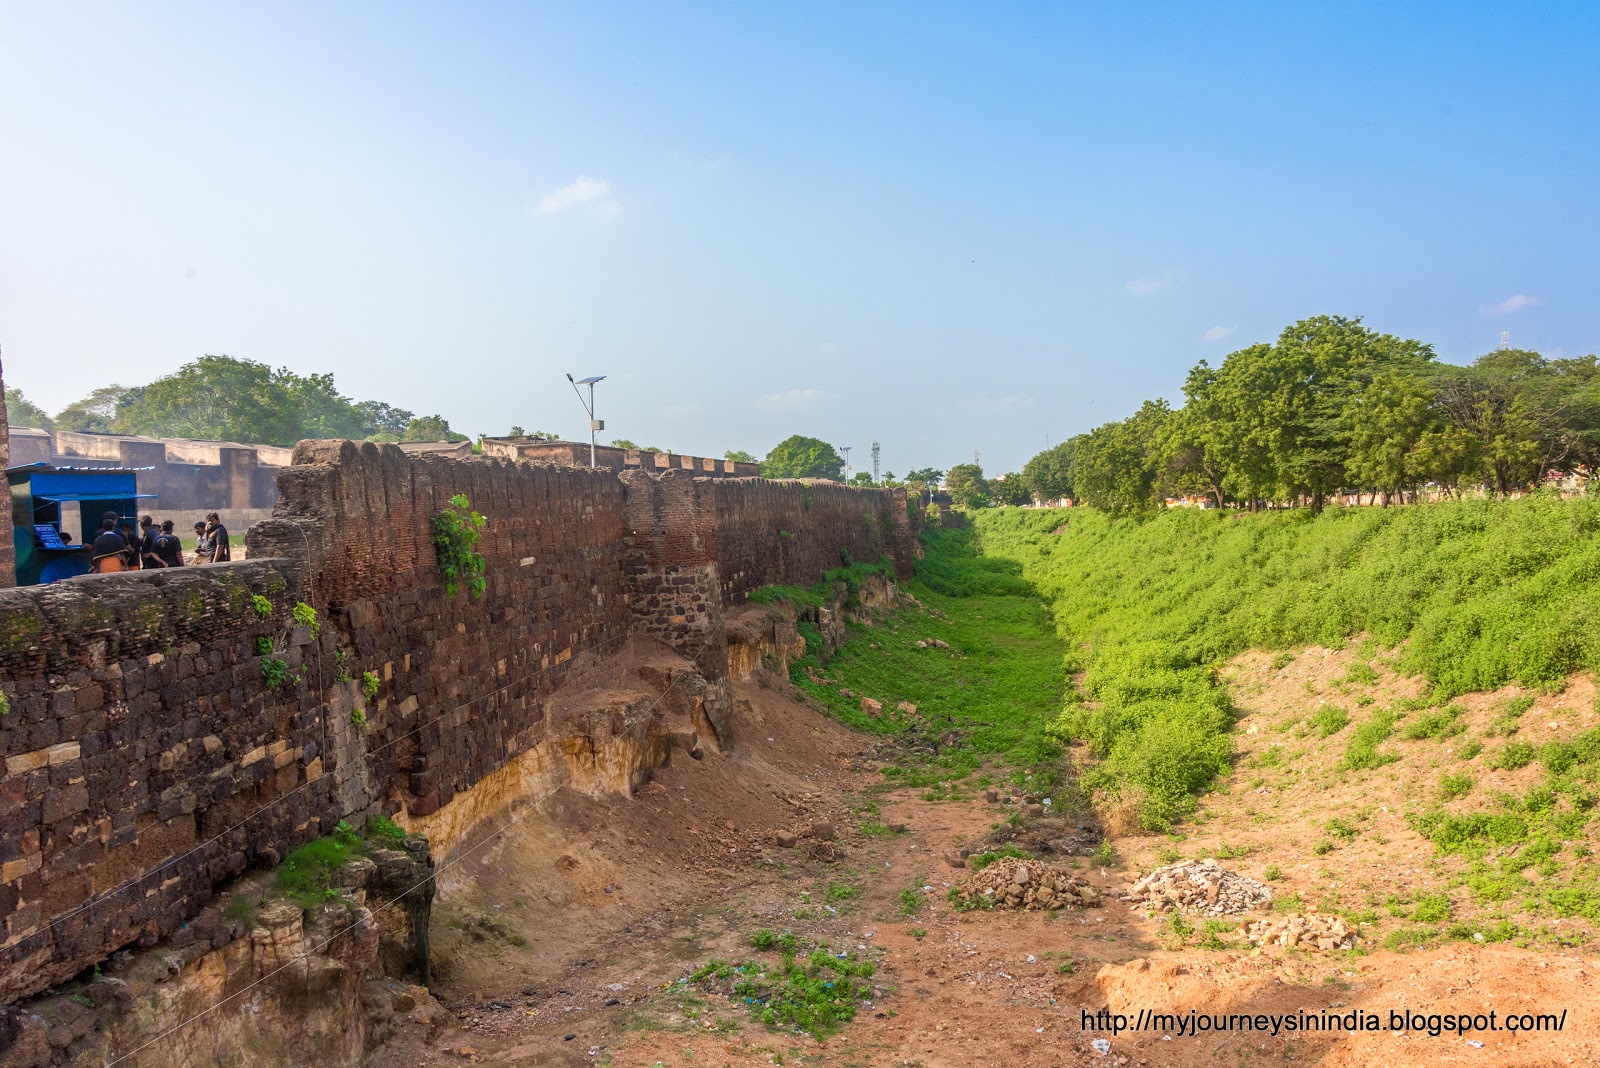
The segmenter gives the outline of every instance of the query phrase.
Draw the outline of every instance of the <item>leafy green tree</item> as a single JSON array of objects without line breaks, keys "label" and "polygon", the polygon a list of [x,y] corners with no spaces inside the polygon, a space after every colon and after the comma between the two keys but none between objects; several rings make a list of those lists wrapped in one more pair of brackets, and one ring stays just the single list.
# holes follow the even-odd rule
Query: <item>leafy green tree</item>
[{"label": "leafy green tree", "polygon": [[27,399],[19,389],[7,387],[4,392],[8,423],[14,426],[26,426],[50,431],[54,429],[54,422],[45,411]]},{"label": "leafy green tree", "polygon": [[952,467],[945,475],[945,488],[955,503],[966,507],[977,508],[987,507],[991,503],[992,497],[989,485],[985,479],[981,467],[976,464],[960,464]]},{"label": "leafy green tree", "polygon": [[375,401],[362,401],[353,405],[361,419],[364,436],[370,440],[398,441],[415,416],[413,412]]},{"label": "leafy green tree", "polygon": [[119,385],[114,384],[96,389],[86,397],[64,408],[56,417],[56,424],[61,430],[98,433],[111,433],[119,407],[131,391]]},{"label": "leafy green tree", "polygon": [[1034,495],[1026,479],[1021,474],[1013,472],[988,481],[989,490],[994,503],[1013,506],[1025,506],[1033,503]]},{"label": "leafy green tree", "polygon": [[842,479],[844,460],[833,447],[817,438],[795,435],[774,446],[761,463],[761,475],[770,478],[809,478],[838,480]]},{"label": "leafy green tree", "polygon": [[1415,375],[1397,371],[1387,371],[1378,374],[1360,391],[1347,401],[1344,420],[1347,431],[1347,488],[1364,487],[1383,494],[1385,504],[1405,486],[1417,481],[1419,474],[1415,451],[1422,438],[1437,422],[1431,390]]},{"label": "leafy green tree", "polygon": [[863,471],[855,473],[849,481],[849,485],[869,487],[874,485],[871,474]]},{"label": "leafy green tree", "polygon": [[457,441],[467,440],[466,435],[451,431],[449,422],[440,415],[414,417],[400,439],[405,442]]},{"label": "leafy green tree", "polygon": [[294,439],[310,439],[361,438],[367,432],[364,416],[349,399],[337,392],[331,372],[300,377],[284,368],[277,371],[273,377],[284,392],[290,409],[298,421]]},{"label": "leafy green tree", "polygon": [[1078,493],[1084,503],[1117,514],[1143,511],[1157,505],[1158,466],[1163,435],[1173,414],[1164,400],[1146,401],[1136,414],[1123,421],[1105,424],[1079,439],[1075,448],[1074,477]]},{"label": "leafy green tree", "polygon": [[1346,484],[1349,428],[1346,418],[1352,408],[1351,399],[1364,392],[1377,375],[1404,371],[1419,372],[1434,360],[1432,347],[1420,342],[1377,333],[1361,325],[1361,318],[1321,316],[1297,322],[1283,331],[1274,350],[1277,390],[1270,399],[1270,408],[1279,419],[1276,462],[1282,495],[1291,499],[1309,497],[1313,512],[1320,511],[1325,498]]},{"label": "leafy green tree", "polygon": [[1075,497],[1072,468],[1075,445],[1069,439],[1036,455],[1025,464],[1020,476],[1037,498],[1044,501]]},{"label": "leafy green tree", "polygon": [[136,402],[122,404],[116,415],[114,429],[123,433],[226,440],[291,446],[300,436],[301,421],[285,386],[267,365],[253,361],[209,354],[146,386]]},{"label": "leafy green tree", "polygon": [[925,467],[911,470],[905,477],[905,483],[920,487],[939,486],[943,480],[945,472],[939,469]]},{"label": "leafy green tree", "polygon": [[1453,495],[1459,495],[1459,486],[1463,478],[1482,470],[1482,452],[1479,440],[1470,432],[1457,426],[1446,425],[1424,431],[1413,448],[1407,464],[1419,480],[1434,482]]},{"label": "leafy green tree", "polygon": [[639,446],[629,439],[614,439],[609,443],[612,447],[630,450],[638,450]]},{"label": "leafy green tree", "polygon": [[724,455],[724,458],[729,461],[743,463],[753,463],[757,462],[756,456],[744,450],[728,450]]},{"label": "leafy green tree", "polygon": [[1534,351],[1504,350],[1483,355],[1468,367],[1438,366],[1432,379],[1439,407],[1449,425],[1471,437],[1480,471],[1500,496],[1540,480],[1546,472],[1572,462],[1593,464],[1600,449],[1600,381],[1594,356],[1550,361]]}]

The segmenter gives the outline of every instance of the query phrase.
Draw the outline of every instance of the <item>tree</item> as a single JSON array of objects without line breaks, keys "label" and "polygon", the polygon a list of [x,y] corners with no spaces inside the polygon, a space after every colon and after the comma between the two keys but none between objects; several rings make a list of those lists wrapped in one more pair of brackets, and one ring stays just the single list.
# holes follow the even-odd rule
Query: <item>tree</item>
[{"label": "tree", "polygon": [[452,431],[447,420],[438,415],[416,417],[412,420],[401,437],[401,441],[408,442],[457,441],[467,440],[466,435]]},{"label": "tree", "polygon": [[1593,464],[1600,449],[1600,374],[1594,356],[1552,361],[1527,350],[1505,350],[1485,354],[1468,367],[1437,366],[1432,378],[1438,406],[1447,423],[1471,438],[1478,468],[1500,495],[1539,481],[1547,471],[1571,462]]},{"label": "tree", "polygon": [[375,401],[363,401],[353,405],[361,418],[364,435],[368,440],[398,441],[414,417],[413,412]]},{"label": "tree", "polygon": [[629,450],[638,450],[640,446],[628,439],[614,439],[609,443],[611,447]]},{"label": "tree", "polygon": [[871,473],[863,471],[855,473],[849,481],[849,485],[869,487],[874,485]]},{"label": "tree", "polygon": [[1010,473],[988,481],[991,496],[996,504],[1015,506],[1025,506],[1033,503],[1034,495],[1025,477],[1017,473]]},{"label": "tree", "polygon": [[61,430],[98,433],[111,433],[119,407],[131,391],[119,385],[114,384],[95,389],[87,397],[67,406],[56,416],[56,424]]},{"label": "tree", "polygon": [[943,479],[945,474],[942,470],[929,467],[914,469],[904,477],[907,484],[925,488],[939,485]]},{"label": "tree", "polygon": [[1376,375],[1366,387],[1348,400],[1344,416],[1348,449],[1347,472],[1351,485],[1383,492],[1385,504],[1419,476],[1414,452],[1421,439],[1436,423],[1431,391],[1416,376],[1396,371],[1386,371]]},{"label": "tree", "polygon": [[991,501],[991,493],[980,466],[976,464],[961,464],[953,467],[945,474],[945,486],[953,501],[960,505],[975,508],[987,507]]},{"label": "tree", "polygon": [[1065,441],[1036,455],[1025,464],[1021,473],[1021,478],[1040,501],[1047,501],[1075,497],[1072,473],[1072,465],[1074,446],[1072,441]]},{"label": "tree", "polygon": [[842,477],[844,462],[834,447],[818,439],[799,435],[794,435],[775,446],[761,463],[761,474],[768,478],[813,478],[839,481]]},{"label": "tree", "polygon": [[1164,400],[1146,401],[1137,413],[1125,420],[1102,425],[1076,441],[1074,467],[1076,489],[1084,503],[1117,514],[1144,511],[1160,503],[1157,493],[1161,444],[1168,426],[1174,415]]},{"label": "tree", "polygon": [[123,433],[226,440],[291,446],[300,436],[301,421],[286,388],[267,365],[258,362],[208,354],[145,387],[138,401],[120,406],[113,429]]},{"label": "tree", "polygon": [[724,454],[724,458],[729,461],[743,463],[753,463],[757,462],[756,457],[747,451],[734,449],[728,451]]},{"label": "tree", "polygon": [[283,389],[291,409],[298,421],[298,427],[294,430],[295,440],[312,439],[361,438],[366,432],[366,424],[362,413],[349,399],[338,392],[331,373],[301,376],[281,367],[274,375],[275,382]]},{"label": "tree", "polygon": [[54,430],[54,422],[45,411],[27,399],[18,388],[6,388],[4,392],[8,423],[14,426],[27,426],[49,431]]}]

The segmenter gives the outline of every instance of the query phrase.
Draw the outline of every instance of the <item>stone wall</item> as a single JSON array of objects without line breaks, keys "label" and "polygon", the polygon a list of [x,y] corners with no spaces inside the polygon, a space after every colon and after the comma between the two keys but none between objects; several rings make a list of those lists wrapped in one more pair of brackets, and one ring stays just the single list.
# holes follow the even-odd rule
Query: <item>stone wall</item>
[{"label": "stone wall", "polygon": [[[619,473],[634,469],[655,473],[681,471],[704,477],[751,478],[759,476],[759,465],[755,463],[597,445],[593,449],[595,465]],[[537,463],[589,466],[591,451],[589,442],[554,441],[524,438],[483,438],[483,455]]]},{"label": "stone wall", "polygon": [[[911,534],[902,497],[887,491],[643,473],[407,456],[393,446],[303,441],[281,474],[276,515],[250,530],[248,562],[77,579],[0,593],[0,682],[12,705],[0,727],[0,1002],[61,981],[131,942],[154,943],[206,907],[219,884],[333,828],[381,811],[416,825],[545,740],[553,694],[580,667],[601,670],[629,639],[655,638],[694,660],[705,679],[704,710],[722,747],[734,744],[723,609],[765,582],[812,582],[843,558],[871,560],[891,552],[908,569]],[[488,563],[483,597],[445,591],[430,538],[430,521],[459,493],[487,518],[479,548]],[[297,601],[316,610],[315,628],[293,618]],[[267,684],[269,658],[289,674],[281,686]],[[361,690],[367,672],[378,684],[370,701]]]}]

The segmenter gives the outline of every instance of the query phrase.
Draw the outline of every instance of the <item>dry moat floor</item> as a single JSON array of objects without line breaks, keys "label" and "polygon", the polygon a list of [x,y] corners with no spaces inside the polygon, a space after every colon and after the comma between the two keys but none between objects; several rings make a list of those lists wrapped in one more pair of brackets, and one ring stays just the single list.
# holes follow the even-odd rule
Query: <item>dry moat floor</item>
[{"label": "dry moat floor", "polygon": [[[735,754],[675,759],[628,801],[559,794],[450,873],[434,909],[435,992],[451,1014],[434,1032],[405,1031],[372,1058],[376,1068],[478,1064],[531,1066],[912,1065],[947,1068],[1071,1065],[1580,1065],[1600,1063],[1597,944],[1580,921],[1525,945],[1406,935],[1413,904],[1460,882],[1398,815],[1406,799],[1431,788],[1431,763],[1449,740],[1421,739],[1378,777],[1341,777],[1303,724],[1307,705],[1368,698],[1350,692],[1349,650],[1304,650],[1292,664],[1251,653],[1232,664],[1230,684],[1243,711],[1235,772],[1177,835],[1103,835],[1093,815],[1056,804],[1045,817],[1011,819],[1024,807],[973,793],[888,789],[879,768],[893,753],[794,700],[787,682],[760,676],[740,693],[750,704]],[[1119,900],[1136,876],[1175,857],[1224,856],[1223,866],[1272,885],[1279,902],[1347,914],[1366,906],[1359,951],[1254,950],[1234,933],[1175,923]],[[1234,1031],[1189,1035],[1170,1028],[1117,1034],[1084,1026],[1102,1008],[1118,1013],[1375,1014],[1386,1027],[1391,1014],[1566,1014],[1560,1033],[1381,1031],[1350,1037]],[[957,909],[947,895],[971,873],[951,862],[961,849],[978,854],[1008,838],[1102,890],[1102,907],[1032,912]],[[853,978],[822,968],[817,977],[855,988],[854,1017],[823,1038],[759,1020],[765,994],[738,990],[741,980],[779,967],[782,943],[762,950],[768,932],[777,941],[789,934],[802,964],[816,948],[848,963]],[[1592,727],[1592,692],[1571,689],[1528,712],[1552,735]],[[1483,695],[1464,715],[1488,720],[1505,696]],[[1454,891],[1456,920],[1475,923],[1472,904]],[[1407,686],[1379,669],[1371,692]],[[795,847],[777,845],[780,832],[802,833]]]}]

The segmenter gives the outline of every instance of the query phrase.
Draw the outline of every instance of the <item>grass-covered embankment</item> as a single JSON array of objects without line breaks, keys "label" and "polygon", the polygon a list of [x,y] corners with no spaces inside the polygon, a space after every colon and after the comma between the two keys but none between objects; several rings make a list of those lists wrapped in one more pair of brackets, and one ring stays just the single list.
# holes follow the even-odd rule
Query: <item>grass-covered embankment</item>
[{"label": "grass-covered embankment", "polygon": [[[912,747],[905,761],[889,769],[892,779],[920,787],[962,779],[991,759],[1039,778],[1052,773],[1062,749],[1046,732],[1058,714],[1066,684],[1062,646],[1048,611],[1015,562],[979,556],[972,530],[933,532],[924,538],[925,554],[908,589],[916,600],[884,613],[871,625],[851,624],[849,638],[824,669],[812,652],[791,666],[794,683],[842,721],[874,733],[901,734],[937,745]],[[773,587],[762,598],[781,597],[814,604],[817,592]],[[873,717],[862,711],[862,696],[882,702],[884,714]],[[896,707],[902,700],[918,707],[916,716],[900,715]],[[828,581],[850,581],[848,570],[830,575]],[[814,629],[806,635],[812,651],[820,646]],[[945,744],[951,731],[960,741]]]},{"label": "grass-covered embankment", "polygon": [[1133,800],[1146,827],[1161,828],[1190,809],[1193,796],[1228,766],[1231,715],[1214,668],[1245,649],[1337,644],[1362,631],[1388,646],[1406,643],[1398,665],[1433,682],[1441,698],[1516,681],[1535,687],[1558,686],[1573,670],[1600,668],[1600,502],[1535,497],[1513,502],[1471,501],[1402,508],[1332,509],[1317,517],[1302,511],[1246,515],[1174,510],[1146,519],[1113,520],[1093,510],[997,510],[974,517],[984,555],[1021,564],[1022,574],[1051,605],[1058,628],[1072,649],[1068,665],[1085,676],[1055,724],[1062,737],[1086,740],[1101,760],[1085,784]]}]

